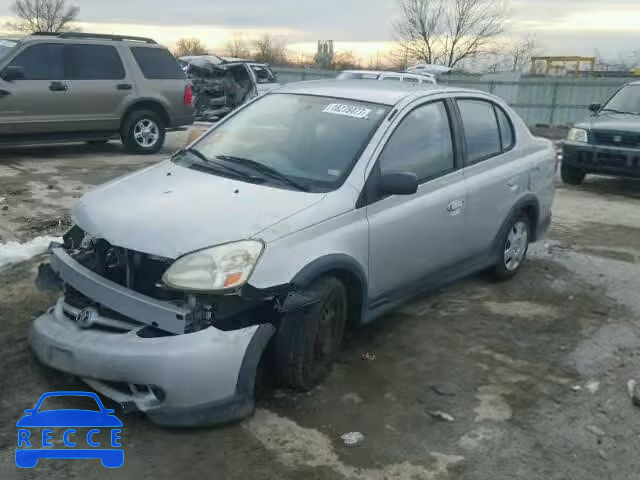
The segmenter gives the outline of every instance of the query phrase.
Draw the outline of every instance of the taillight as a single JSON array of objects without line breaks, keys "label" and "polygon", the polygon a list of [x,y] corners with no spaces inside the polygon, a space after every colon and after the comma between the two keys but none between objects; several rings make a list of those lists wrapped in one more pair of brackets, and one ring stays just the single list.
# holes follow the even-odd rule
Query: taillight
[{"label": "taillight", "polygon": [[184,92],[184,96],[183,100],[185,105],[192,105],[193,101],[193,91],[191,85],[188,84],[185,88]]}]

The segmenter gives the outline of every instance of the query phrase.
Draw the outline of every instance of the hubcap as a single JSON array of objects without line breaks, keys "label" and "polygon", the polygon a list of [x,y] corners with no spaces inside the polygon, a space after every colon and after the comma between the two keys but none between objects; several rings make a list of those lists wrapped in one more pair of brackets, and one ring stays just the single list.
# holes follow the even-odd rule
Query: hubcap
[{"label": "hubcap", "polygon": [[158,141],[159,135],[159,129],[156,123],[149,119],[142,119],[135,124],[134,131],[134,138],[137,144],[144,148],[152,147]]},{"label": "hubcap", "polygon": [[508,234],[504,249],[504,265],[508,271],[513,271],[518,268],[522,262],[526,252],[528,243],[528,225],[523,221],[517,221],[512,227]]}]

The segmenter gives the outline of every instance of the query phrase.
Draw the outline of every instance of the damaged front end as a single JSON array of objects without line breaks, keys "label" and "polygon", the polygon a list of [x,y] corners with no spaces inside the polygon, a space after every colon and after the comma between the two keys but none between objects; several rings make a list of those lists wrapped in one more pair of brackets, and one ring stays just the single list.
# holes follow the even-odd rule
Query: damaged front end
[{"label": "damaged front end", "polygon": [[75,225],[64,237],[64,244],[51,249],[50,267],[41,267],[37,282],[39,286],[49,288],[60,282],[64,293],[53,308],[34,321],[29,340],[36,356],[44,363],[54,368],[80,377],[94,389],[122,404],[124,408],[144,411],[155,424],[189,426],[218,424],[251,415],[254,407],[253,392],[257,366],[264,350],[275,330],[274,326],[288,297],[286,288],[265,292],[248,287],[245,294],[239,290],[226,295],[185,292],[168,288],[161,279],[174,260],[115,246],[103,239],[92,238]]},{"label": "damaged front end", "polygon": [[217,121],[244,103],[256,94],[254,85],[248,72],[243,64],[231,64],[215,63],[207,56],[199,57],[183,57],[180,61],[191,83],[195,97],[195,119],[201,121]]}]

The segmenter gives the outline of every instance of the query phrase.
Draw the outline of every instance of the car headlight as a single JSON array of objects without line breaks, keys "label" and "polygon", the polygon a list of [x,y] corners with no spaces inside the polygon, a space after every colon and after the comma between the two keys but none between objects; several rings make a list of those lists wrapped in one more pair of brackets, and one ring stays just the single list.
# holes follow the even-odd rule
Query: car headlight
[{"label": "car headlight", "polygon": [[263,250],[264,246],[262,242],[253,240],[245,240],[216,246],[191,253],[177,259],[163,275],[162,280],[169,287],[175,289],[206,292],[230,290],[244,285],[251,274]]},{"label": "car headlight", "polygon": [[571,128],[568,133],[567,140],[574,142],[587,143],[588,139],[588,135],[586,129],[575,128]]}]

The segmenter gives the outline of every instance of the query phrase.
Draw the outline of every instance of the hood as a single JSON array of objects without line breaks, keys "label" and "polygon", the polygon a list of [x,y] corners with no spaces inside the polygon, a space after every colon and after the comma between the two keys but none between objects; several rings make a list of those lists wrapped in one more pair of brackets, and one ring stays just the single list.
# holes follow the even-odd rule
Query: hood
[{"label": "hood", "polygon": [[631,114],[620,114],[604,112],[588,118],[581,122],[576,124],[575,127],[591,130],[608,130],[621,132],[640,133],[640,116]]},{"label": "hood", "polygon": [[110,182],[84,195],[73,209],[73,220],[86,232],[95,237],[104,239],[114,245],[168,258],[176,258],[186,253],[212,246],[253,237],[265,229],[319,202],[326,195],[322,193],[309,193],[251,184],[191,169],[166,161],[160,164]]}]

